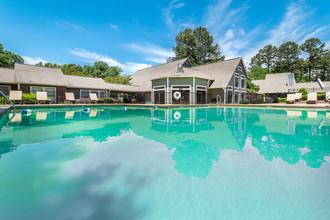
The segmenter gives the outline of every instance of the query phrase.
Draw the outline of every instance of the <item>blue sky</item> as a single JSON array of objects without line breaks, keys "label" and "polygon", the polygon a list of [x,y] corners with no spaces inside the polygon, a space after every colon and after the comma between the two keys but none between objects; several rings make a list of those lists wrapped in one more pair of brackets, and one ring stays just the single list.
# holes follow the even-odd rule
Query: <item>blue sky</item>
[{"label": "blue sky", "polygon": [[200,1],[176,0],[168,1],[162,0],[156,1],[148,0],[106,1],[60,0],[54,1],[20,0],[0,0],[0,41],[6,49],[21,55],[25,59],[25,63],[32,64],[42,61],[62,64],[67,63],[74,63],[84,65],[89,65],[99,60],[105,61],[110,65],[122,66],[124,73],[132,74],[139,69],[165,62],[166,57],[173,56],[172,48],[175,44],[175,37],[178,32],[187,28],[206,27],[215,38],[215,42],[219,44],[224,55],[228,58],[242,56],[247,64],[260,48],[268,44],[278,45],[289,40],[300,43],[311,37],[318,37],[330,47],[330,1],[326,0],[312,1],[299,1],[278,0],[274,1],[256,0],[241,1],[235,0],[206,0]]}]

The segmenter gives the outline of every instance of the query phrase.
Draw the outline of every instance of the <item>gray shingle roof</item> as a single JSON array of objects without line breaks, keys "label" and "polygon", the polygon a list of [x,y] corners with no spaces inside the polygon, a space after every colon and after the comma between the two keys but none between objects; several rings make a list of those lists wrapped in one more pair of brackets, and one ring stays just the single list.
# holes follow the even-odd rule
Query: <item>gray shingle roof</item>
[{"label": "gray shingle roof", "polygon": [[0,68],[0,84],[13,84],[15,83],[14,78],[14,69],[6,68]]},{"label": "gray shingle roof", "polygon": [[179,72],[178,73],[177,68],[174,70],[170,72],[169,71],[167,75],[160,75],[155,78],[153,78],[150,80],[156,79],[168,77],[195,77],[205,79],[213,79],[212,77],[196,69],[183,67],[183,72]]},{"label": "gray shingle roof", "polygon": [[105,83],[108,85],[108,89],[115,92],[117,91],[120,92],[143,92],[143,89],[139,86],[129,85],[125,84],[121,84]]},{"label": "gray shingle roof", "polygon": [[166,63],[151,67],[139,70],[133,75],[130,82],[132,85],[136,85],[141,87],[144,91],[150,91],[152,86],[151,80],[157,78],[166,76],[172,74],[173,72],[177,72],[178,64],[182,64],[188,60],[187,58],[179,60],[168,63]]},{"label": "gray shingle roof", "polygon": [[239,63],[243,59],[240,57],[236,58],[222,61],[215,63],[207,64],[195,67],[194,68],[210,76],[215,80],[213,83],[210,88],[222,88],[227,86]]},{"label": "gray shingle roof", "polygon": [[73,88],[90,89],[94,89],[109,90],[108,84],[101,78],[85,77],[81,76],[65,75],[64,75],[68,83],[68,88]]},{"label": "gray shingle roof", "polygon": [[287,93],[289,88],[286,84],[287,84],[287,74],[289,73],[279,73],[275,74],[267,74],[265,79],[263,80],[252,80],[253,83],[258,85],[260,86],[260,90],[258,92],[259,94],[268,93]]},{"label": "gray shingle roof", "polygon": [[138,71],[132,76],[131,83],[133,85],[139,85],[146,91],[151,91],[151,80],[160,78],[169,77],[195,77],[207,79],[211,79],[215,80],[210,88],[222,88],[227,86],[240,61],[243,59],[239,57],[240,58],[236,58],[215,63],[198,66],[190,68],[184,67],[184,73],[178,73],[177,70],[178,64],[190,61],[187,58],[155,66],[144,69]]},{"label": "gray shingle roof", "polygon": [[15,82],[17,83],[37,85],[61,86],[68,86],[68,84],[61,70],[61,69],[54,68],[42,67],[32,65],[20,64],[15,63],[14,73],[15,75]]},{"label": "gray shingle roof", "polygon": [[[292,91],[297,92],[300,88],[304,87],[305,88],[310,92],[324,92],[320,87],[318,83],[316,82],[297,83],[292,87],[288,87],[287,84],[287,75],[290,73],[277,73],[273,74],[267,74],[264,80],[252,80],[253,83],[259,85],[261,89],[257,92],[260,94],[284,93],[288,93],[289,89]],[[323,83],[328,90],[330,89],[330,82],[323,82]]]}]

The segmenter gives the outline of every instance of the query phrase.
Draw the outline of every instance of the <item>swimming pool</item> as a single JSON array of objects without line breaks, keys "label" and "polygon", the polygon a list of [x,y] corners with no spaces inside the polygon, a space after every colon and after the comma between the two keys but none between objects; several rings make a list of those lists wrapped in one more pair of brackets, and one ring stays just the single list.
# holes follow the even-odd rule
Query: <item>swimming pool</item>
[{"label": "swimming pool", "polygon": [[110,108],[92,108],[88,111],[84,111],[80,108],[64,109],[34,109],[30,116],[8,114],[4,117],[13,118],[3,124],[0,133],[0,219],[330,219],[330,213],[330,111],[288,109],[234,108],[225,107],[162,109],[108,107]]}]

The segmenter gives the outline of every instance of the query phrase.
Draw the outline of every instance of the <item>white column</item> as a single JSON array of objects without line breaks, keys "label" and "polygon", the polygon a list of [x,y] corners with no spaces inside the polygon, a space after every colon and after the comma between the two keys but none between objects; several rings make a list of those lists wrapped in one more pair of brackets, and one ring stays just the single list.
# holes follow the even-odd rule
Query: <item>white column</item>
[{"label": "white column", "polygon": [[165,92],[165,104],[170,104],[170,97],[171,99],[170,90],[169,81],[169,77],[166,78],[167,80]]},{"label": "white column", "polygon": [[196,84],[195,77],[193,77],[193,86],[191,90],[191,94],[192,92],[191,97],[191,103],[189,104],[196,104]]}]

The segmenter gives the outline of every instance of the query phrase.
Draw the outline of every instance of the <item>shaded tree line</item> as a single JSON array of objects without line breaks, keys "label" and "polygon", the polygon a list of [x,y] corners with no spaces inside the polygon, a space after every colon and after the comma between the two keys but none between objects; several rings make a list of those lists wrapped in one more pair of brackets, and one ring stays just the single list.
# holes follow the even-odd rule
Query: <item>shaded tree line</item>
[{"label": "shaded tree line", "polygon": [[[122,75],[123,69],[117,66],[110,66],[105,62],[101,61],[97,61],[92,65],[88,65],[82,66],[74,64],[63,64],[63,65],[48,63],[44,63],[40,62],[34,65],[44,67],[57,68],[61,69],[64,74],[69,75],[73,75],[82,76],[103,78],[106,82],[110,83],[125,84],[129,84],[130,75]],[[24,63],[24,59],[19,55],[3,49],[5,48],[3,46],[0,42],[0,67],[10,68],[14,68],[14,63]]]},{"label": "shaded tree line", "polygon": [[36,66],[41,66],[55,68],[60,68],[64,74],[69,75],[83,76],[90,77],[94,77],[103,78],[105,82],[111,83],[124,84],[129,84],[130,76],[131,75],[122,75],[123,71],[121,67],[115,66],[110,66],[105,62],[101,61],[97,61],[92,65],[88,65],[82,66],[75,64],[63,64],[63,65],[48,63],[43,64],[42,62],[37,63]]},{"label": "shaded tree line", "polygon": [[317,38],[310,38],[300,45],[292,41],[289,41],[283,44],[279,47],[272,45],[267,45],[263,48],[259,50],[257,54],[251,59],[249,72],[248,74],[251,79],[265,79],[266,74],[290,72],[295,73],[296,82],[308,82],[317,80],[319,78],[324,81],[330,81],[330,51],[326,49],[326,45]]},{"label": "shaded tree line", "polygon": [[5,51],[3,46],[0,42],[0,67],[10,68],[14,68],[14,64],[17,63],[24,63],[24,61],[22,57],[16,54],[6,50]]}]

